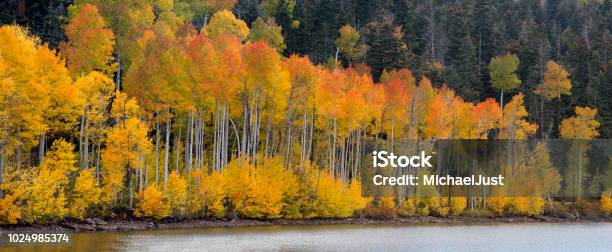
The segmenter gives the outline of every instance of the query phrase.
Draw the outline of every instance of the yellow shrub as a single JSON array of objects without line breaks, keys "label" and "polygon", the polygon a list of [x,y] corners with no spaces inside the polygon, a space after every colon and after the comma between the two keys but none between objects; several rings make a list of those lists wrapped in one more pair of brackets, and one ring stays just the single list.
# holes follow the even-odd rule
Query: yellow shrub
[{"label": "yellow shrub", "polygon": [[226,209],[224,205],[224,201],[226,196],[225,189],[225,180],[224,176],[220,173],[215,171],[210,175],[206,175],[202,176],[200,191],[204,204],[204,209],[207,214],[209,213],[216,218],[220,218],[224,217],[226,213]]},{"label": "yellow shrub", "polygon": [[0,224],[16,224],[21,217],[21,209],[15,204],[19,197],[19,194],[5,194],[3,198],[0,201]]},{"label": "yellow shrub", "polygon": [[464,210],[467,206],[467,198],[463,197],[452,197],[451,199],[450,210],[450,214],[453,215],[461,215]]},{"label": "yellow shrub", "polygon": [[381,197],[380,201],[380,205],[383,207],[390,208],[395,208],[395,198],[393,197]]},{"label": "yellow shrub", "polygon": [[4,180],[0,187],[4,193],[4,197],[0,201],[0,224],[15,224],[22,220],[24,207],[23,206],[27,195],[26,193],[32,182],[32,176],[38,175],[31,170],[19,170],[7,168],[4,172]]},{"label": "yellow shrub", "polygon": [[416,214],[420,216],[428,216],[431,214],[437,213],[441,214],[440,211],[440,207],[439,200],[437,197],[429,196],[420,196],[415,198],[414,202],[416,210]]},{"label": "yellow shrub", "polygon": [[174,171],[169,175],[165,194],[164,194],[167,200],[168,207],[173,215],[178,216],[186,214],[188,200],[187,187],[187,182],[179,175]]},{"label": "yellow shrub", "polygon": [[99,203],[101,190],[96,185],[95,177],[91,169],[86,169],[81,171],[75,182],[73,190],[71,196],[71,201],[69,209],[69,215],[74,218],[81,219],[85,218],[87,214],[87,210]]},{"label": "yellow shrub", "polygon": [[602,194],[600,201],[600,208],[603,213],[607,216],[608,216],[612,215],[612,193],[607,191]]},{"label": "yellow shrub", "polygon": [[276,158],[264,160],[256,167],[245,160],[235,160],[229,163],[224,173],[224,177],[227,182],[227,195],[235,211],[242,216],[249,218],[279,218],[284,205],[283,200],[287,195],[296,193],[297,189],[297,185],[296,178],[292,171],[284,168],[282,160]]},{"label": "yellow shrub", "polygon": [[508,210],[508,213],[515,215],[532,216],[540,216],[543,212],[544,200],[540,197],[513,197],[508,199],[506,206]]},{"label": "yellow shrub", "polygon": [[66,205],[67,201],[65,196],[64,189],[68,182],[68,174],[73,171],[78,170],[75,166],[76,160],[73,152],[74,146],[61,139],[55,141],[50,151],[43,162],[38,169],[38,174],[35,175],[30,185],[26,187],[26,203],[24,211],[24,218],[26,222],[43,224],[56,222],[64,218],[68,211]]},{"label": "yellow shrub", "polygon": [[362,197],[361,192],[361,182],[356,179],[349,184],[350,185],[344,185],[349,187],[345,196],[349,202],[348,206],[349,205],[351,213],[364,208],[370,201],[369,199]]},{"label": "yellow shrub", "polygon": [[134,213],[135,217],[152,217],[157,219],[161,219],[170,216],[171,211],[168,205],[163,203],[162,192],[157,189],[155,185],[149,185],[140,197],[140,200]]},{"label": "yellow shrub", "polygon": [[504,212],[505,204],[506,201],[504,197],[489,197],[487,200],[487,207],[495,214],[499,216],[503,216]]},{"label": "yellow shrub", "polygon": [[413,198],[408,198],[404,203],[404,208],[402,213],[401,214],[406,217],[411,217],[415,215],[416,214],[415,199]]},{"label": "yellow shrub", "polygon": [[34,180],[28,188],[27,198],[27,202],[24,210],[26,222],[35,223],[50,223],[58,221],[64,218],[67,214],[66,203],[66,199],[60,180],[63,180],[62,176],[57,172],[53,172],[44,166],[39,172],[38,176]]},{"label": "yellow shrub", "polygon": [[317,180],[314,180],[315,184],[311,185],[316,189],[315,212],[318,217],[329,218],[343,218],[352,216],[356,210],[363,209],[367,203],[367,200],[361,196],[361,184],[357,181],[353,181],[349,184],[343,184],[341,180],[334,178],[332,174],[328,172],[321,172],[320,177],[318,180],[318,185],[316,184]]}]

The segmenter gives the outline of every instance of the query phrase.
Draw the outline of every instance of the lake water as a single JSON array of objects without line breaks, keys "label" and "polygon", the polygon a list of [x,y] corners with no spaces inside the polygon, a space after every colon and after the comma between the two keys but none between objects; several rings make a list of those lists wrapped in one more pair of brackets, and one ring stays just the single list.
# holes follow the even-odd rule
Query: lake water
[{"label": "lake water", "polygon": [[[523,223],[522,224],[428,225],[306,225],[227,228],[213,228],[120,232],[79,233],[72,235],[73,243],[69,246],[53,246],[50,251],[246,251],[297,251],[449,251],[603,251],[612,251],[612,223],[573,224]],[[48,251],[42,247],[0,248],[3,251]]]}]

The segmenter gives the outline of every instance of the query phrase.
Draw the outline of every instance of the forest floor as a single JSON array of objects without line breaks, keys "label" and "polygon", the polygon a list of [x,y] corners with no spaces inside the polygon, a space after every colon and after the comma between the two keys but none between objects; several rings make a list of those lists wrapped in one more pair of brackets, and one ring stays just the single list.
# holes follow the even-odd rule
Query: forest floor
[{"label": "forest floor", "polygon": [[612,218],[584,218],[578,219],[543,216],[539,217],[470,217],[459,216],[455,217],[417,217],[382,219],[360,218],[330,219],[285,219],[263,220],[238,219],[226,220],[205,219],[161,220],[104,220],[97,218],[87,219],[83,221],[65,221],[58,224],[48,225],[4,225],[0,226],[0,232],[5,231],[39,232],[50,231],[74,231],[81,232],[104,231],[125,231],[167,229],[199,228],[220,227],[236,227],[259,226],[282,225],[315,225],[348,224],[388,224],[392,225],[437,224],[471,224],[522,223],[551,223],[602,222],[612,222]]}]

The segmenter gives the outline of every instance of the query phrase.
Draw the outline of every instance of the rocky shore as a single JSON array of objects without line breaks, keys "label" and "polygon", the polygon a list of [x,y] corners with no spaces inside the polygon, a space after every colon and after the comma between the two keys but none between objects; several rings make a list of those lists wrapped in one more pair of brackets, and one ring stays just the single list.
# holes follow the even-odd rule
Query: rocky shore
[{"label": "rocky shore", "polygon": [[160,220],[145,220],[141,219],[127,220],[105,220],[98,218],[91,218],[81,221],[65,221],[58,224],[48,225],[16,225],[0,226],[0,232],[7,231],[39,232],[50,231],[86,232],[103,231],[126,231],[168,229],[221,227],[270,226],[271,225],[295,225],[346,224],[391,224],[403,225],[426,224],[464,224],[507,223],[564,223],[587,222],[610,222],[612,219],[599,218],[591,219],[575,219],[541,216],[543,217],[501,217],[497,218],[477,217],[418,217],[383,219],[357,218],[335,219],[285,219],[263,220],[235,219],[230,220],[204,219],[186,219],[178,220],[174,219]]}]

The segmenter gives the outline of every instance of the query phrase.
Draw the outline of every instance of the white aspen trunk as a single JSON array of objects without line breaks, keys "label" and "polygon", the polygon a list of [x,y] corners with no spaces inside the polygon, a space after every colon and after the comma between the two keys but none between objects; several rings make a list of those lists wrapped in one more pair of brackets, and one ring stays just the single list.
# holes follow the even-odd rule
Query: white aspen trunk
[{"label": "white aspen trunk", "polygon": [[337,127],[336,118],[334,118],[333,123],[333,137],[332,156],[332,170],[335,175],[336,168],[335,166],[336,158],[336,152],[337,134]]},{"label": "white aspen trunk", "polygon": [[201,121],[202,119],[201,126],[202,124],[200,137],[201,137],[200,141],[201,145],[201,152],[202,158],[201,158],[199,167],[202,168],[204,167],[205,162],[206,158],[206,154],[205,143],[204,141],[206,136],[205,133],[205,114],[206,113],[202,112]]},{"label": "white aspen trunk", "polygon": [[45,155],[46,136],[46,133],[43,133],[40,138],[39,141],[39,163],[42,163]]},{"label": "white aspen trunk", "polygon": [[223,139],[224,137],[222,152],[223,150],[223,156],[221,166],[221,170],[223,170],[227,164],[230,158],[229,145],[229,127],[230,121],[227,119],[231,119],[231,114],[230,116],[229,111],[226,103],[224,103],[223,106],[223,124],[224,128],[223,133]]},{"label": "white aspen trunk", "polygon": [[179,130],[177,135],[175,136],[176,140],[175,155],[175,167],[177,174],[179,170],[180,152],[180,148],[181,144],[180,140],[182,135],[182,123],[181,125],[180,121],[182,121],[182,116],[181,114],[181,119],[179,122]]},{"label": "white aspen trunk", "polygon": [[[148,166],[148,152],[145,152],[144,169],[145,169],[144,184],[144,188],[148,187],[148,179],[149,175]],[[157,188],[157,185],[156,186]]]},{"label": "white aspen trunk", "polygon": [[84,165],[83,169],[88,168],[89,166],[89,122],[87,116],[85,118],[85,126],[84,133],[85,137],[83,145],[84,156],[83,161]]},{"label": "white aspen trunk", "polygon": [[355,139],[356,131],[355,131],[351,133],[349,142],[348,143],[347,163],[346,172],[347,176],[347,180],[350,184],[354,164],[355,148]]},{"label": "white aspen trunk", "polygon": [[[271,136],[272,128],[272,115],[269,115],[268,118],[266,133],[265,145],[264,150],[264,159],[268,160],[267,159],[269,151],[269,144]],[[272,111],[274,111],[275,104],[273,104],[271,112]]]},{"label": "white aspen trunk", "polygon": [[185,168],[189,168],[188,167],[190,161],[189,159],[190,145],[190,131],[191,131],[190,127],[192,118],[191,117],[191,113],[189,112],[187,112],[187,123],[185,133],[185,139],[184,154],[184,158]]},{"label": "white aspen trunk", "polygon": [[307,151],[307,159],[309,159],[310,161],[312,150],[313,139],[314,129],[314,125],[315,113],[314,109],[311,116],[311,120],[309,134],[309,140]]},{"label": "white aspen trunk", "polygon": [[189,161],[187,169],[188,171],[188,175],[191,174],[193,162],[193,148],[194,136],[195,136],[194,132],[195,116],[194,112],[191,112],[191,116],[192,118],[190,126],[189,124],[190,132],[189,151]]},{"label": "white aspen trunk", "polygon": [[155,181],[156,185],[159,185],[159,153],[160,133],[160,127],[159,122],[156,122],[156,131],[155,150]]},{"label": "white aspen trunk", "polygon": [[238,149],[237,151],[238,155],[239,155],[241,151],[240,147],[241,148],[239,135],[235,124],[230,115],[229,119],[229,123],[231,123],[233,129],[235,134],[236,140],[236,145]]},{"label": "white aspen trunk", "polygon": [[143,166],[145,165],[141,164],[145,161],[143,160],[144,154],[141,153],[140,156],[141,161],[140,159],[141,166],[138,170],[139,188],[139,194],[141,194],[143,190]]},{"label": "white aspen trunk", "polygon": [[85,120],[86,110],[85,110],[81,118],[80,128],[79,137],[79,165],[82,170],[83,168],[83,136]]},{"label": "white aspen trunk", "polygon": [[254,108],[255,114],[253,120],[254,120],[253,125],[252,142],[251,146],[252,146],[251,154],[252,152],[252,161],[256,166],[257,164],[257,154],[258,144],[259,126],[261,118],[261,102],[258,97],[255,101],[255,110]]},{"label": "white aspen trunk", "polygon": [[165,146],[164,167],[164,193],[166,188],[168,177],[169,159],[170,139],[171,127],[172,121],[170,115],[170,110],[168,107],[167,112],[169,114],[167,114],[165,138]]},{"label": "white aspen trunk", "polygon": [[352,175],[353,173],[353,178],[357,178],[357,176],[356,171],[359,170],[360,157],[361,147],[361,128],[359,128],[357,134],[356,150],[355,157],[355,162],[353,168]]},{"label": "white aspen trunk", "polygon": [[133,186],[132,171],[131,167],[128,167],[129,171],[128,173],[129,187],[129,204],[130,208],[133,207]]},{"label": "white aspen trunk", "polygon": [[227,152],[227,145],[226,141],[227,136],[226,127],[226,110],[224,104],[221,108],[221,119],[219,123],[220,131],[221,135],[220,136],[220,145],[219,152],[220,150],[219,157],[218,170],[220,171],[224,168]]},{"label": "white aspen trunk", "polygon": [[122,65],[119,52],[116,56],[117,62],[117,70],[115,78],[116,87],[116,91],[120,91],[121,89],[121,73]]},{"label": "white aspen trunk", "polygon": [[254,114],[254,109],[257,106],[255,98],[255,92],[253,92],[253,96],[250,108],[249,119],[249,139],[247,143],[247,156],[251,157],[251,161],[252,159],[252,152],[253,154],[252,148],[253,144],[254,126],[254,121],[256,117],[256,114]]},{"label": "white aspen trunk", "polygon": [[291,141],[292,136],[293,112],[293,101],[294,85],[292,85],[290,91],[288,104],[287,109],[286,121],[286,125],[285,142],[286,142],[285,149],[285,167],[289,166],[290,157]]},{"label": "white aspen trunk", "polygon": [[216,108],[214,118],[214,123],[213,144],[213,170],[218,171],[219,165],[219,139],[218,141],[219,135],[219,104],[218,99],[216,103]]},{"label": "white aspen trunk", "polygon": [[332,141],[333,135],[333,125],[331,125],[328,134],[327,132],[328,140],[328,156],[329,168],[332,172],[332,174],[334,174],[333,163],[333,148],[332,150],[333,144],[333,139]]},{"label": "white aspen trunk", "polygon": [[[285,157],[285,166],[287,167],[289,166],[290,156],[291,143],[292,133],[292,128],[291,118],[288,119],[286,135]],[[291,114],[288,115],[291,117]]]},{"label": "white aspen trunk", "polygon": [[100,135],[98,140],[96,158],[96,166],[95,164],[96,170],[96,180],[99,185],[100,173],[100,167],[101,149],[101,144],[102,138],[101,134],[103,133],[99,133]]},{"label": "white aspen trunk", "polygon": [[205,128],[204,119],[205,115],[203,111],[203,109],[200,113],[200,117],[199,122],[200,122],[199,137],[199,146],[198,148],[200,153],[199,158],[198,168],[202,168],[203,167],[205,154],[204,149],[204,126]]},{"label": "white aspen trunk", "polygon": [[[92,131],[91,140],[91,150],[89,155],[91,160],[88,162],[90,163],[92,168],[95,166],[95,158],[97,154],[96,151],[97,146],[96,135],[94,131]],[[89,166],[88,167],[89,169]]]},{"label": "white aspen trunk", "polygon": [[305,158],[306,152],[306,148],[307,128],[307,114],[304,110],[303,116],[302,131],[301,137],[300,152],[300,171],[302,171],[304,167]]},{"label": "white aspen trunk", "polygon": [[239,155],[240,157],[244,151],[245,155],[247,151],[247,138],[248,134],[247,133],[248,113],[248,94],[245,93],[245,95],[243,107],[243,118],[242,133],[241,152],[240,150]]},{"label": "white aspen trunk", "polygon": [[200,148],[199,150],[200,144],[200,117],[199,108],[196,113],[194,115],[194,127],[193,125],[194,131],[193,137],[194,141],[193,146],[194,150],[193,150],[195,158],[193,163],[196,165],[196,169],[199,164],[200,158]]}]

